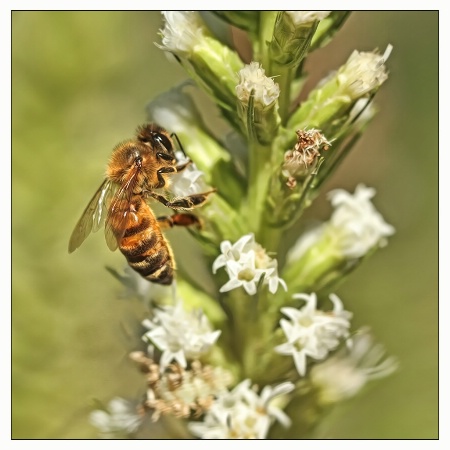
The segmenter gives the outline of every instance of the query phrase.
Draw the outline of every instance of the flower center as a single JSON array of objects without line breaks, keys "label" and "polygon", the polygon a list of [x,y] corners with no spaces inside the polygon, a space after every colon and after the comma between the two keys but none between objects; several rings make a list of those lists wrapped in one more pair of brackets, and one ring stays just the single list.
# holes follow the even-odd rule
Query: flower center
[{"label": "flower center", "polygon": [[255,273],[251,268],[245,268],[238,273],[238,277],[237,278],[242,281],[251,281],[254,279]]}]

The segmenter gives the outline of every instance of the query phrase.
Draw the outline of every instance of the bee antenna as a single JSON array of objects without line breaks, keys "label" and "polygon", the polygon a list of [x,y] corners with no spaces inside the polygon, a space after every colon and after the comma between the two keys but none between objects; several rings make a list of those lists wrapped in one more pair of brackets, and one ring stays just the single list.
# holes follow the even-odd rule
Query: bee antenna
[{"label": "bee antenna", "polygon": [[180,150],[181,150],[183,154],[187,159],[187,156],[181,143],[176,133],[172,133],[170,136],[176,140]]}]

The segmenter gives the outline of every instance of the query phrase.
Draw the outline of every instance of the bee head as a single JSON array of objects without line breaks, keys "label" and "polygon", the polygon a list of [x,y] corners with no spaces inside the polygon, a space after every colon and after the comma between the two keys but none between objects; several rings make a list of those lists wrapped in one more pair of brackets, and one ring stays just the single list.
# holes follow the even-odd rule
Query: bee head
[{"label": "bee head", "polygon": [[174,156],[174,148],[172,140],[168,132],[163,128],[155,124],[150,123],[138,127],[137,132],[137,139],[141,142],[150,147],[157,153],[165,153]]}]

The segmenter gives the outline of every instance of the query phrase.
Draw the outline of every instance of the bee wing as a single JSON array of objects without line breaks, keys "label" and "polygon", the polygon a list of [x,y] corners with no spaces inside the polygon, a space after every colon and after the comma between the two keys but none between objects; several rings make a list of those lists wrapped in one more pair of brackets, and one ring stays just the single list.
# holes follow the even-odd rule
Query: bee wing
[{"label": "bee wing", "polygon": [[128,220],[131,209],[131,201],[133,196],[133,192],[137,184],[138,178],[139,168],[134,169],[136,170],[131,171],[130,175],[125,183],[118,189],[111,202],[106,219],[105,226],[105,238],[108,246],[111,251],[117,249],[119,241],[123,238],[128,225]]},{"label": "bee wing", "polygon": [[76,225],[70,238],[68,249],[70,253],[77,249],[84,241],[91,232],[96,232],[103,224],[107,215],[107,206],[111,198],[116,187],[114,183],[107,179],[105,179],[90,201]]}]

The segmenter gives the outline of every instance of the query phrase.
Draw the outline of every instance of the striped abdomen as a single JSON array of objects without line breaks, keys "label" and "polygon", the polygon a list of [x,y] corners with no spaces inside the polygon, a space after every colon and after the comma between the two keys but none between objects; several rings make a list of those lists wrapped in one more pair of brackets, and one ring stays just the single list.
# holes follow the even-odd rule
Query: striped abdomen
[{"label": "striped abdomen", "polygon": [[120,251],[124,254],[130,266],[146,279],[152,282],[167,285],[171,284],[173,279],[174,265],[173,259],[170,247],[160,229],[158,222],[150,208],[140,196],[136,195],[132,198],[127,227],[122,239],[118,242]]}]

